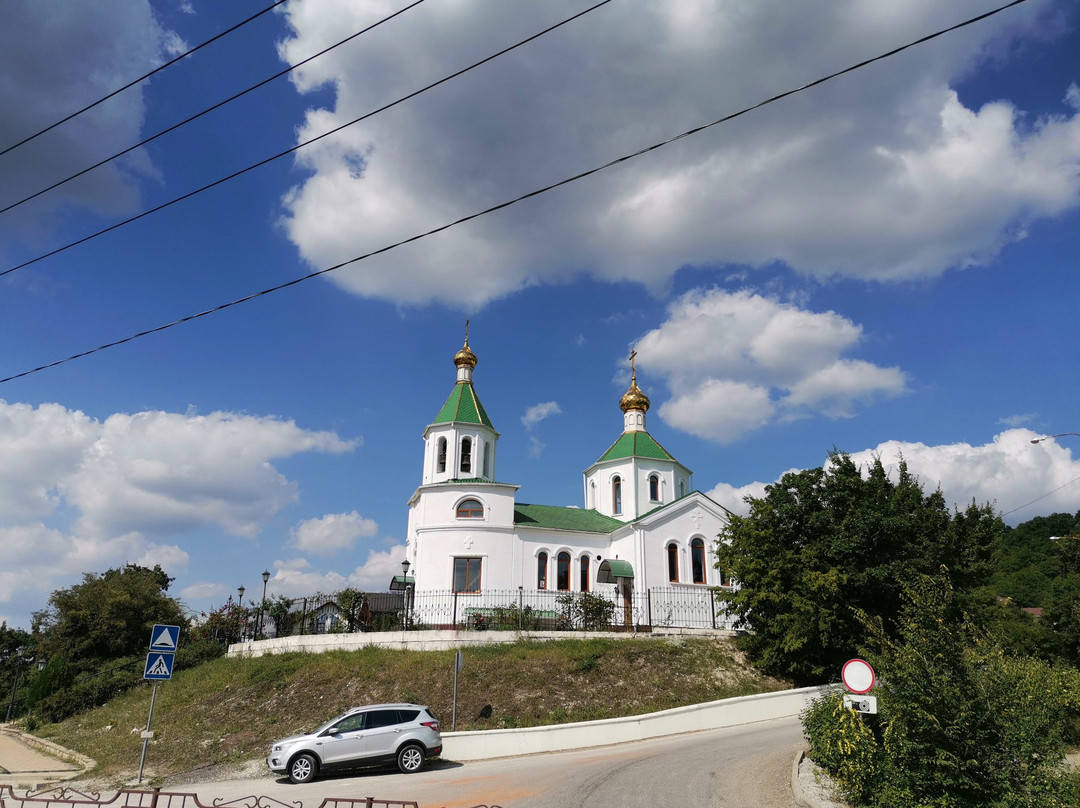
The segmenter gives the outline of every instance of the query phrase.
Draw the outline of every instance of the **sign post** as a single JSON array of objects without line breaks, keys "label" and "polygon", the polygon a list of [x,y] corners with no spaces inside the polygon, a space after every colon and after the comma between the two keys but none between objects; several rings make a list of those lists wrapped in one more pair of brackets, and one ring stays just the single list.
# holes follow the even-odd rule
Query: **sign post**
[{"label": "sign post", "polygon": [[846,708],[854,709],[859,713],[877,714],[877,698],[866,694],[875,686],[876,678],[873,668],[864,660],[856,658],[850,660],[843,665],[841,674],[844,685],[850,692],[843,694],[843,703]]},{"label": "sign post", "polygon": [[144,766],[148,743],[153,736],[151,725],[159,681],[171,679],[179,636],[179,626],[157,624],[152,629],[149,650],[144,669],[144,679],[154,681],[146,729],[141,734],[143,742],[138,774],[138,782],[142,783]]},{"label": "sign post", "polygon": [[455,659],[453,693],[452,710],[452,720],[451,731],[455,731],[456,727],[456,713],[458,686],[458,675],[463,667],[463,651],[457,650]]}]

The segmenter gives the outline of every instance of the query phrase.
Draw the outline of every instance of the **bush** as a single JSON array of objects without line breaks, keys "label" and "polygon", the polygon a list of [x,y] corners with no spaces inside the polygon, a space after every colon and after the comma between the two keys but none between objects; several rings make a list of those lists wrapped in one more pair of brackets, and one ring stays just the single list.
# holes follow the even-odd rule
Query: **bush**
[{"label": "bush", "polygon": [[880,628],[866,622],[881,650],[869,655],[881,679],[877,690],[879,715],[866,717],[840,707],[836,695],[817,701],[803,714],[804,732],[811,746],[811,757],[833,776],[854,805],[887,808],[898,806],[932,806],[936,808],[1053,808],[1080,805],[1080,775],[1063,768],[1064,753],[1077,742],[1076,720],[1080,717],[1080,670],[1035,659],[1011,657],[974,631],[966,616],[958,611],[953,591],[944,577],[916,579],[907,589],[910,601],[902,612],[897,641],[887,640]]},{"label": "bush", "polygon": [[558,597],[557,602],[561,613],[558,621],[566,627],[587,630],[596,630],[609,627],[613,621],[615,606],[613,602],[603,597],[590,592],[581,592],[562,595]]}]

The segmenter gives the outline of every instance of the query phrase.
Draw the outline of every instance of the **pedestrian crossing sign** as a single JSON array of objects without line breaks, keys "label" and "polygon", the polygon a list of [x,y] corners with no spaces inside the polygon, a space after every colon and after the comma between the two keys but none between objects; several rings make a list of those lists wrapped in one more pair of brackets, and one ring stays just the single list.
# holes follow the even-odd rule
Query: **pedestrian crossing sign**
[{"label": "pedestrian crossing sign", "polygon": [[172,653],[150,652],[147,657],[144,672],[143,678],[149,680],[167,680],[171,679],[175,656],[176,655]]},{"label": "pedestrian crossing sign", "polygon": [[155,652],[176,653],[179,636],[179,626],[158,624],[153,627],[151,634],[151,640],[149,650]]}]

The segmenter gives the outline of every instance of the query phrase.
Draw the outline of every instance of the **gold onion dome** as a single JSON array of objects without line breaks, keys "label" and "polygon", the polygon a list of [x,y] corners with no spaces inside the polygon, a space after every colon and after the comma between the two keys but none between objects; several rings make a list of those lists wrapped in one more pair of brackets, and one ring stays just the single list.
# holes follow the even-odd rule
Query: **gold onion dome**
[{"label": "gold onion dome", "polygon": [[621,398],[619,404],[620,408],[624,413],[633,410],[647,411],[650,406],[650,399],[643,393],[634,380],[631,384],[628,390]]},{"label": "gold onion dome", "polygon": [[476,367],[478,361],[476,356],[469,347],[467,340],[463,347],[454,355],[454,364],[458,367],[468,366],[474,368]]},{"label": "gold onion dome", "polygon": [[478,361],[476,356],[469,347],[468,338],[469,321],[467,318],[466,323],[464,346],[454,355],[454,364],[459,368],[466,367],[475,368]]}]

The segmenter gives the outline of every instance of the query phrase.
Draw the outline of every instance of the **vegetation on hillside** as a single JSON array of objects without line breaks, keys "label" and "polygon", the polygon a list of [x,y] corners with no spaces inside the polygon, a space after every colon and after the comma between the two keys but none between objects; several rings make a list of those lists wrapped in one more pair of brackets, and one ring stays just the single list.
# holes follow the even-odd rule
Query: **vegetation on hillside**
[{"label": "vegetation on hillside", "polygon": [[[454,651],[402,651],[369,647],[359,651],[278,655],[247,659],[216,659],[181,673],[159,688],[153,725],[156,737],[148,752],[147,769],[156,778],[216,765],[234,764],[264,756],[271,741],[313,727],[354,705],[401,701],[429,704],[448,731],[451,723]],[[639,638],[621,639],[564,640],[464,648],[465,667],[460,675],[457,730],[468,730],[531,726],[618,717],[790,687],[790,683],[761,676],[746,665],[729,640]],[[103,706],[57,724],[42,725],[35,732],[98,761],[96,776],[122,778],[136,769],[141,746],[137,731],[146,725],[150,688],[140,686]]]}]

